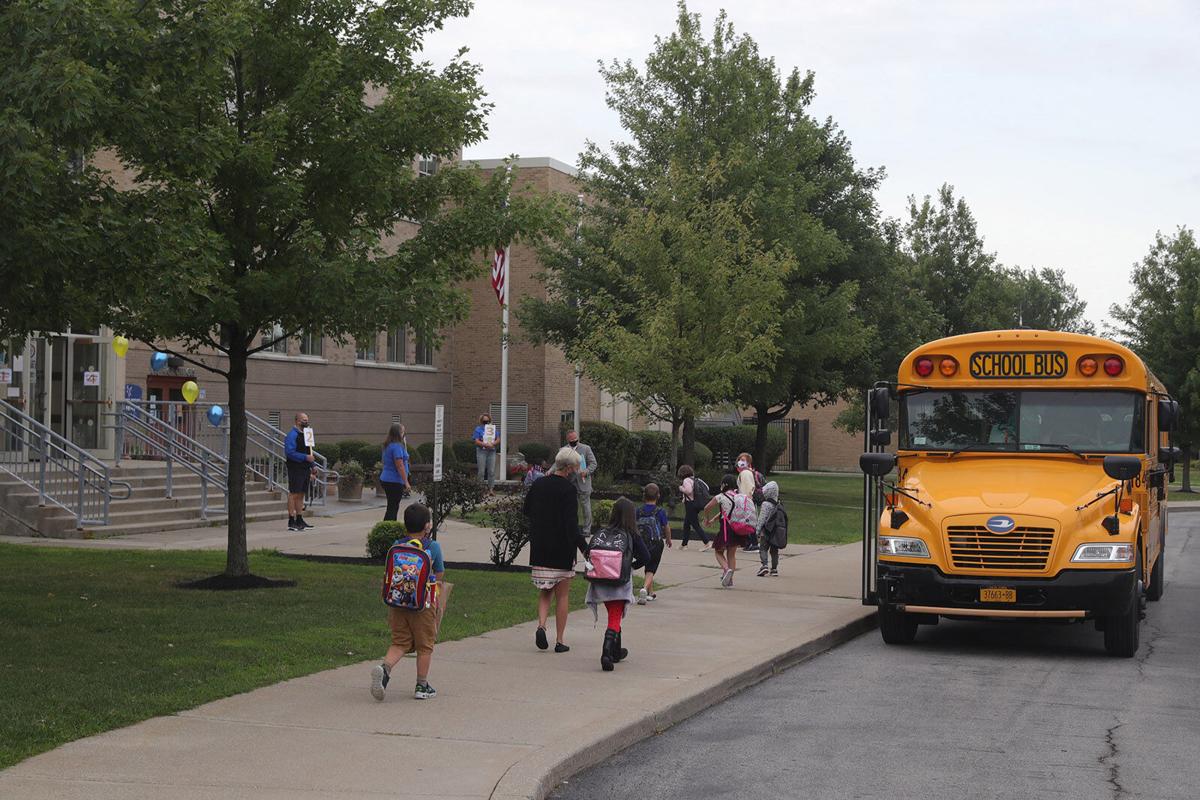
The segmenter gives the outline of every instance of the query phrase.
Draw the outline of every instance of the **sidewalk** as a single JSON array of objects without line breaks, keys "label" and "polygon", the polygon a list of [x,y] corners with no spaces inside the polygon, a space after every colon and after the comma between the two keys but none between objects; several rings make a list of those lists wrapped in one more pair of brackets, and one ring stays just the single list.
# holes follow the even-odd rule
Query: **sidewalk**
[{"label": "sidewalk", "polygon": [[[693,546],[667,551],[659,576],[670,585],[653,604],[630,607],[624,633],[631,656],[610,675],[600,672],[598,658],[603,629],[587,610],[572,613],[566,639],[573,649],[564,655],[533,648],[533,622],[438,646],[430,679],[440,693],[432,702],[411,699],[413,661],[405,660],[397,669],[386,701],[378,704],[367,691],[370,662],[310,675],[72,743],[0,772],[0,796],[90,800],[170,797],[174,800],[253,798],[543,798],[558,782],[780,670],[869,628],[871,612],[858,603],[859,545],[788,547],[778,578],[755,578],[756,554],[743,554],[734,590],[720,589],[714,559]],[[298,552],[361,555],[368,526],[382,514],[375,509],[316,521],[321,527],[303,535],[279,531],[277,522],[251,525],[251,546]],[[485,561],[490,532],[455,522],[441,534],[448,561]],[[222,529],[163,534],[173,541],[74,540],[72,546],[224,547]],[[380,606],[380,643],[384,644],[384,613]]]}]

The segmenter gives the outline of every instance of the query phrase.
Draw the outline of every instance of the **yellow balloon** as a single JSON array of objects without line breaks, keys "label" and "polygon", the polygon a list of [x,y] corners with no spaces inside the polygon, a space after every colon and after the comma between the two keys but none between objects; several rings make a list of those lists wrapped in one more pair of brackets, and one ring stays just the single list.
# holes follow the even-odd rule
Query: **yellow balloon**
[{"label": "yellow balloon", "polygon": [[116,355],[120,358],[125,358],[129,345],[129,341],[126,337],[118,335],[113,338],[111,345]]},{"label": "yellow balloon", "polygon": [[181,391],[184,398],[189,404],[194,403],[199,396],[199,388],[196,382],[189,380],[182,385]]}]

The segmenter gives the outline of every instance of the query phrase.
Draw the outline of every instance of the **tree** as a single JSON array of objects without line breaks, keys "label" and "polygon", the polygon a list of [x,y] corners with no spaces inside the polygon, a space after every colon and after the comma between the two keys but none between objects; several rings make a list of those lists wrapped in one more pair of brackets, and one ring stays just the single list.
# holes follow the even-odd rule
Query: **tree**
[{"label": "tree", "polygon": [[[104,213],[111,224],[99,249],[83,253],[76,270],[84,274],[105,321],[117,331],[174,352],[187,361],[226,379],[231,415],[227,576],[248,575],[245,534],[245,388],[249,356],[305,329],[341,340],[404,324],[428,340],[465,313],[466,299],[457,284],[481,269],[480,248],[534,232],[551,219],[540,204],[518,198],[502,211],[509,181],[501,170],[485,186],[475,171],[449,166],[432,175],[416,175],[415,160],[425,155],[451,161],[462,147],[482,139],[486,111],[476,68],[460,55],[440,70],[418,58],[423,37],[450,16],[467,13],[465,0],[358,2],[351,0],[231,0],[218,4],[196,0],[116,4],[96,0],[83,4],[100,34],[40,42],[50,52],[57,41],[76,60],[105,75],[100,106],[110,110],[88,147],[108,149],[120,165],[121,175],[106,175],[92,163],[87,172],[103,189]],[[62,24],[40,6],[22,6],[17,19],[32,40],[40,24]],[[403,242],[388,240],[403,219],[421,223],[418,233]],[[132,188],[114,190],[121,176],[133,177]],[[36,56],[23,69],[37,76]]]},{"label": "tree", "polygon": [[576,295],[569,281],[579,271],[550,268],[544,278],[550,288],[549,299],[530,299],[522,308],[522,322],[540,338],[558,345],[599,385],[632,402],[642,415],[671,423],[670,469],[676,470],[680,427],[731,396],[735,382],[770,367],[776,357],[785,279],[796,266],[786,249],[764,250],[743,221],[744,211],[722,196],[722,168],[715,162],[699,175],[688,166],[672,165],[638,205],[628,200],[620,207],[605,206],[601,211],[611,222],[599,248],[589,249],[584,241],[578,246],[596,290]]},{"label": "tree", "polygon": [[1007,313],[1015,315],[1015,320],[1008,326],[1089,334],[1095,334],[1095,326],[1084,316],[1087,303],[1078,298],[1076,287],[1066,280],[1063,270],[1050,268],[1028,269],[1001,267],[998,274],[1005,296],[1000,303]]},{"label": "tree", "polygon": [[1171,238],[1157,232],[1152,248],[1140,263],[1134,265],[1131,276],[1133,293],[1126,305],[1114,304],[1109,311],[1118,324],[1111,332],[1125,341],[1140,356],[1180,403],[1182,419],[1174,441],[1184,450],[1182,491],[1191,492],[1190,462],[1197,443],[1198,426],[1195,418],[1200,412],[1200,251],[1192,228],[1180,227]]}]

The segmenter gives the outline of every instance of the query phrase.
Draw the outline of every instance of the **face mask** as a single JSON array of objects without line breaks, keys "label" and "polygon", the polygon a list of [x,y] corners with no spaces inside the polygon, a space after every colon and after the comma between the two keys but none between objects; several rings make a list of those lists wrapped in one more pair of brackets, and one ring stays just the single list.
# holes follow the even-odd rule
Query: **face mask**
[{"label": "face mask", "polygon": [[744,469],[748,466],[747,462],[743,460],[744,461],[738,461],[736,466],[740,469]]},{"label": "face mask", "polygon": [[308,427],[309,423],[305,422],[301,422],[299,425],[299,429],[304,429]]},{"label": "face mask", "polygon": [[578,441],[568,441],[567,443],[570,447],[574,448],[578,445]]},{"label": "face mask", "polygon": [[483,420],[482,424],[486,426],[491,424],[491,420],[490,419],[486,419],[484,420]]}]

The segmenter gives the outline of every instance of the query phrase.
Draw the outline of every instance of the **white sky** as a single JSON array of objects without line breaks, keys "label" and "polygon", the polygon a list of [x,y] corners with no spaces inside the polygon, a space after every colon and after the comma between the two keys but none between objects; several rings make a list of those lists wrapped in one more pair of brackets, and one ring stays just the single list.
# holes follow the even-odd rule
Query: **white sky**
[{"label": "white sky", "polygon": [[[689,9],[701,13],[707,31],[717,10],[726,6],[737,32],[750,34],[785,74],[793,67],[816,72],[816,115],[833,117],[848,135],[860,164],[886,167],[888,176],[878,196],[885,215],[903,216],[907,196],[932,194],[942,182],[952,183],[973,209],[988,247],[1007,265],[1062,267],[1088,303],[1088,317],[1103,322],[1111,302],[1125,300],[1129,267],[1147,253],[1156,231],[1200,224],[1200,4],[1192,0],[1125,2],[919,0],[691,1]],[[657,35],[672,31],[676,12],[674,0],[478,0],[470,18],[451,22],[427,42],[427,56],[441,64],[461,45],[483,66],[483,82],[494,108],[486,141],[465,151],[469,158],[550,156],[574,165],[586,138],[605,144],[624,137],[615,114],[606,107],[596,61],[628,58],[641,66]]]}]

